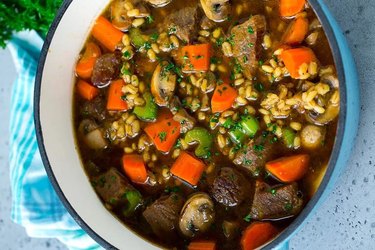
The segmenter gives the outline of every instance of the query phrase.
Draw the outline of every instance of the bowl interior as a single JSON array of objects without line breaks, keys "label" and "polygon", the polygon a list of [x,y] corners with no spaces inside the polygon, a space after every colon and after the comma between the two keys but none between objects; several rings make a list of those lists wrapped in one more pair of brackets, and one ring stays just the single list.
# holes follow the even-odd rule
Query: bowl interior
[{"label": "bowl interior", "polygon": [[[39,70],[40,90],[36,89],[36,105],[40,104],[35,115],[39,119],[41,134],[39,135],[42,157],[47,167],[47,172],[56,190],[67,208],[81,226],[96,240],[107,247],[113,246],[121,249],[125,247],[131,249],[156,249],[157,247],[139,237],[130,230],[125,230],[123,224],[105,209],[91,186],[82,166],[74,139],[72,110],[73,106],[74,68],[77,57],[91,29],[93,22],[110,1],[106,0],[85,0],[75,1],[69,0],[64,2],[63,8],[52,27],[42,54],[41,64]],[[330,173],[326,175],[317,193],[294,222],[273,242],[269,246],[274,247],[287,238],[301,225],[305,218],[313,209],[329,181]],[[327,20],[322,20],[323,12],[317,12],[318,16],[322,22],[328,36],[335,59],[340,81],[344,79],[341,65],[337,65],[340,54],[337,48],[337,44],[332,44],[336,39]],[[333,170],[339,150],[340,143],[335,143],[333,154],[337,154],[330,161],[327,173]],[[343,128],[343,115],[345,109],[341,109],[339,125],[337,134],[340,138]],[[312,5],[319,6],[318,1],[310,0]],[[344,90],[340,89],[341,96]]]}]

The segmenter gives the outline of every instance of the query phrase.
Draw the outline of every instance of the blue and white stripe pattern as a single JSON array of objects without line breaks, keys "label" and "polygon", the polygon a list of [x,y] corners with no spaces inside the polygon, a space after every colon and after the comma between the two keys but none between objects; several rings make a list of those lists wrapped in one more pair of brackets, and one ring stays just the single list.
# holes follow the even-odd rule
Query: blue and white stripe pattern
[{"label": "blue and white stripe pattern", "polygon": [[100,246],[85,233],[68,213],[56,194],[45,172],[38,148],[35,131],[33,116],[33,103],[34,85],[35,77],[39,55],[43,42],[36,32],[24,32],[16,35],[8,46],[11,52],[17,70],[18,76],[13,86],[11,100],[10,137],[10,173],[12,193],[12,220],[16,223],[23,225],[30,237],[57,238],[71,249],[100,249]]}]

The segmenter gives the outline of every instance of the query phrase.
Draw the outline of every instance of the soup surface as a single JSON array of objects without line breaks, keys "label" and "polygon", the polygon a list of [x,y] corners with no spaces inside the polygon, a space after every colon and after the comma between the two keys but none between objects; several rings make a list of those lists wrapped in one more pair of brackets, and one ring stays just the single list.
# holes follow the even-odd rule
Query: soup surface
[{"label": "soup surface", "polygon": [[127,226],[143,237],[165,248],[178,249],[253,249],[276,237],[300,212],[315,192],[324,174],[333,147],[339,110],[339,85],[330,49],[322,27],[308,3],[303,0],[230,0],[114,0],[97,20],[77,62],[76,69],[77,76],[74,103],[74,117],[77,143],[83,164],[93,187],[106,208]]}]

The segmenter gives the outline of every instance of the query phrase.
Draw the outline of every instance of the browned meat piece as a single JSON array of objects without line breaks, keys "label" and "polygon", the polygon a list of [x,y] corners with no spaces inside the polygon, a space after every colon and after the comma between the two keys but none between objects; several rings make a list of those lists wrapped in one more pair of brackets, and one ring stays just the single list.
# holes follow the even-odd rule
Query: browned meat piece
[{"label": "browned meat piece", "polygon": [[237,153],[235,158],[233,161],[236,165],[240,165],[250,171],[254,176],[258,176],[261,170],[263,170],[266,162],[270,160],[274,156],[274,151],[275,143],[271,143],[269,137],[260,136],[254,141],[250,141],[244,149],[242,149]]},{"label": "browned meat piece", "polygon": [[210,191],[212,196],[217,202],[230,207],[236,206],[242,203],[246,199],[251,198],[252,193],[252,189],[249,181],[238,171],[233,168],[229,167],[225,167],[220,170],[219,175],[215,179],[212,186]]},{"label": "browned meat piece", "polygon": [[107,114],[106,103],[104,98],[101,94],[90,101],[86,101],[81,105],[80,106],[80,113],[84,116],[93,118],[98,121],[102,121],[106,119],[108,112]]},{"label": "browned meat piece", "polygon": [[185,109],[183,107],[180,101],[177,96],[174,96],[170,102],[169,107],[171,111],[174,116],[173,117],[174,120],[180,123],[180,131],[181,133],[185,133],[193,128],[196,122],[196,121],[193,117],[189,115]]},{"label": "browned meat piece", "polygon": [[121,57],[122,57],[120,52],[116,52],[114,53],[108,53],[101,56],[96,60],[93,71],[92,75],[91,80],[94,85],[98,87],[104,87],[110,84],[110,81],[118,78],[120,73],[120,71],[122,64]]},{"label": "browned meat piece", "polygon": [[258,57],[266,28],[266,21],[264,16],[260,15],[255,15],[245,22],[232,28],[231,32],[231,36],[233,40],[233,55],[241,66],[244,74],[248,79],[253,77],[258,66]]},{"label": "browned meat piece", "polygon": [[201,14],[200,14],[198,6],[193,7],[186,7],[174,12],[165,18],[163,29],[166,28],[172,33],[176,34],[178,38],[185,42],[191,41],[195,36],[198,30],[197,26],[199,22],[199,18]]},{"label": "browned meat piece", "polygon": [[303,204],[303,200],[298,194],[298,187],[297,183],[292,183],[284,186],[272,188],[272,187],[265,183],[260,181],[256,182],[255,192],[251,209],[250,214],[251,218],[257,220],[280,219],[292,216],[297,214],[301,211]]},{"label": "browned meat piece", "polygon": [[167,196],[163,196],[150,205],[146,209],[143,213],[143,216],[151,227],[154,233],[160,238],[166,241],[170,241],[177,238],[177,232],[179,215],[183,205],[185,201],[184,201],[183,197],[175,193],[173,193]]},{"label": "browned meat piece", "polygon": [[110,168],[107,172],[97,177],[93,178],[92,183],[94,187],[99,195],[103,200],[105,202],[113,206],[124,204],[126,201],[126,195],[125,197],[126,192],[135,190],[133,186],[129,183],[127,179],[124,178],[116,168]]}]

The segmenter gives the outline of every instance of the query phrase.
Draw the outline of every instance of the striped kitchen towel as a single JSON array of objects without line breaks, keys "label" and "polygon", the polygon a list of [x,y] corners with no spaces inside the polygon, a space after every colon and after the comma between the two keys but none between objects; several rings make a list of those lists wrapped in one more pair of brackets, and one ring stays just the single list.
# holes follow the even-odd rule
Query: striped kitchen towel
[{"label": "striped kitchen towel", "polygon": [[86,234],[73,219],[62,204],[50,183],[45,171],[38,148],[35,131],[33,116],[33,105],[34,83],[38,60],[43,41],[36,32],[30,31],[17,34],[8,45],[14,61],[18,75],[13,87],[11,99],[10,138],[10,172],[12,195],[12,220],[17,223],[25,227],[27,234],[31,237],[56,238],[65,244],[69,249],[100,249],[99,245]]}]

